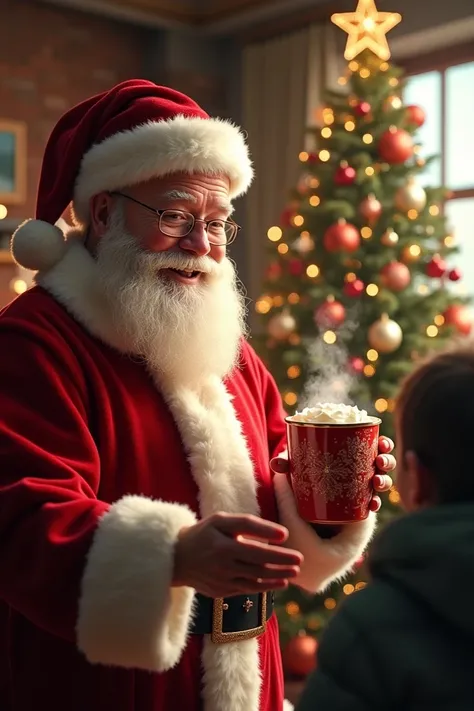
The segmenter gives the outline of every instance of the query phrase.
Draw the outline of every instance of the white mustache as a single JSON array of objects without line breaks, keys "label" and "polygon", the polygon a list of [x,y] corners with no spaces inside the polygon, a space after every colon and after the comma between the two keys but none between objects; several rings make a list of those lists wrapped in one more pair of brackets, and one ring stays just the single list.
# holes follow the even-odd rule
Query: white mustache
[{"label": "white mustache", "polygon": [[200,257],[192,258],[184,254],[163,252],[161,253],[155,253],[143,252],[141,256],[142,260],[146,260],[147,268],[156,271],[166,269],[174,269],[184,271],[196,271],[208,274],[218,274],[221,270],[220,265],[212,259],[208,257]]}]

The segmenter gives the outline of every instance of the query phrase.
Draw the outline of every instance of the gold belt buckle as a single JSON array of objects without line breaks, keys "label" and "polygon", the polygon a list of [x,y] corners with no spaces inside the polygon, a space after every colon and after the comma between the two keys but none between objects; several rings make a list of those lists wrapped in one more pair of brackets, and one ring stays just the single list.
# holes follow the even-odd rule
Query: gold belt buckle
[{"label": "gold belt buckle", "polygon": [[257,627],[246,630],[231,632],[223,632],[223,620],[226,607],[226,603],[224,603],[224,598],[215,598],[213,604],[212,627],[211,639],[213,643],[220,644],[251,639],[259,636],[265,632],[267,623],[266,615],[267,613],[267,593],[262,593],[259,609],[261,624]]}]

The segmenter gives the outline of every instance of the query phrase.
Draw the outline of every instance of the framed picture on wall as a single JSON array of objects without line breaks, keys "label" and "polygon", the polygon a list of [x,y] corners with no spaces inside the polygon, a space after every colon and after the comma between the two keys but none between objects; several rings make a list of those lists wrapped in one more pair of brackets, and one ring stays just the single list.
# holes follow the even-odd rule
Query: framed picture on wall
[{"label": "framed picture on wall", "polygon": [[27,180],[27,138],[26,125],[22,122],[4,119],[0,118],[0,203],[11,204],[20,204],[26,202]]}]

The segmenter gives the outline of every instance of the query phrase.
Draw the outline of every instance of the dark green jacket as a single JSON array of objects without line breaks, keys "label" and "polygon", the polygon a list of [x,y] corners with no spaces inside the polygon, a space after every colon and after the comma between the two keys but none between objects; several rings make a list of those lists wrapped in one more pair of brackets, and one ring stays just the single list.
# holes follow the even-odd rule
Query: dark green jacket
[{"label": "dark green jacket", "polygon": [[369,560],[372,582],[363,590],[354,594],[345,601],[324,632],[319,651],[318,668],[310,678],[295,711],[474,711],[474,504],[432,508],[398,519],[385,528],[373,544]]}]

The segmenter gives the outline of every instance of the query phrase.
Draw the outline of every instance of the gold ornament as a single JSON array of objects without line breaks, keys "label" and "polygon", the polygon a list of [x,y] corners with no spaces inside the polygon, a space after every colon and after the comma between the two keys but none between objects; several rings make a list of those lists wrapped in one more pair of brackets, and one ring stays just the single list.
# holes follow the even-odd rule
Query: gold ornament
[{"label": "gold ornament", "polygon": [[399,236],[394,230],[390,228],[385,231],[381,238],[381,244],[388,247],[393,246],[397,244],[399,240]]},{"label": "gold ornament", "polygon": [[389,318],[385,313],[379,320],[373,323],[368,332],[368,339],[370,346],[380,353],[388,354],[397,350],[401,345],[403,338],[403,333],[399,324]]},{"label": "gold ornament", "polygon": [[278,314],[277,314],[270,319],[267,326],[267,330],[269,335],[276,340],[281,341],[285,340],[296,330],[296,322],[292,315],[287,311],[285,310]]},{"label": "gold ornament", "polygon": [[402,250],[401,257],[404,263],[408,264],[409,263],[413,263],[419,260],[421,255],[421,250],[420,246],[416,244],[412,244],[407,246]]},{"label": "gold ornament", "polygon": [[385,111],[397,110],[402,107],[402,101],[400,97],[396,95],[391,95],[383,102],[383,107]]},{"label": "gold ornament", "polygon": [[426,193],[422,186],[418,184],[413,177],[408,180],[407,184],[398,189],[395,195],[395,205],[399,211],[407,213],[411,210],[422,211],[426,205],[427,199]]},{"label": "gold ornament", "polygon": [[347,33],[348,37],[344,56],[347,61],[351,61],[365,50],[369,50],[383,61],[388,60],[391,55],[386,36],[388,32],[401,22],[402,16],[398,13],[378,12],[374,0],[358,0],[356,11],[352,13],[337,13],[332,15],[331,20],[334,24]]}]

